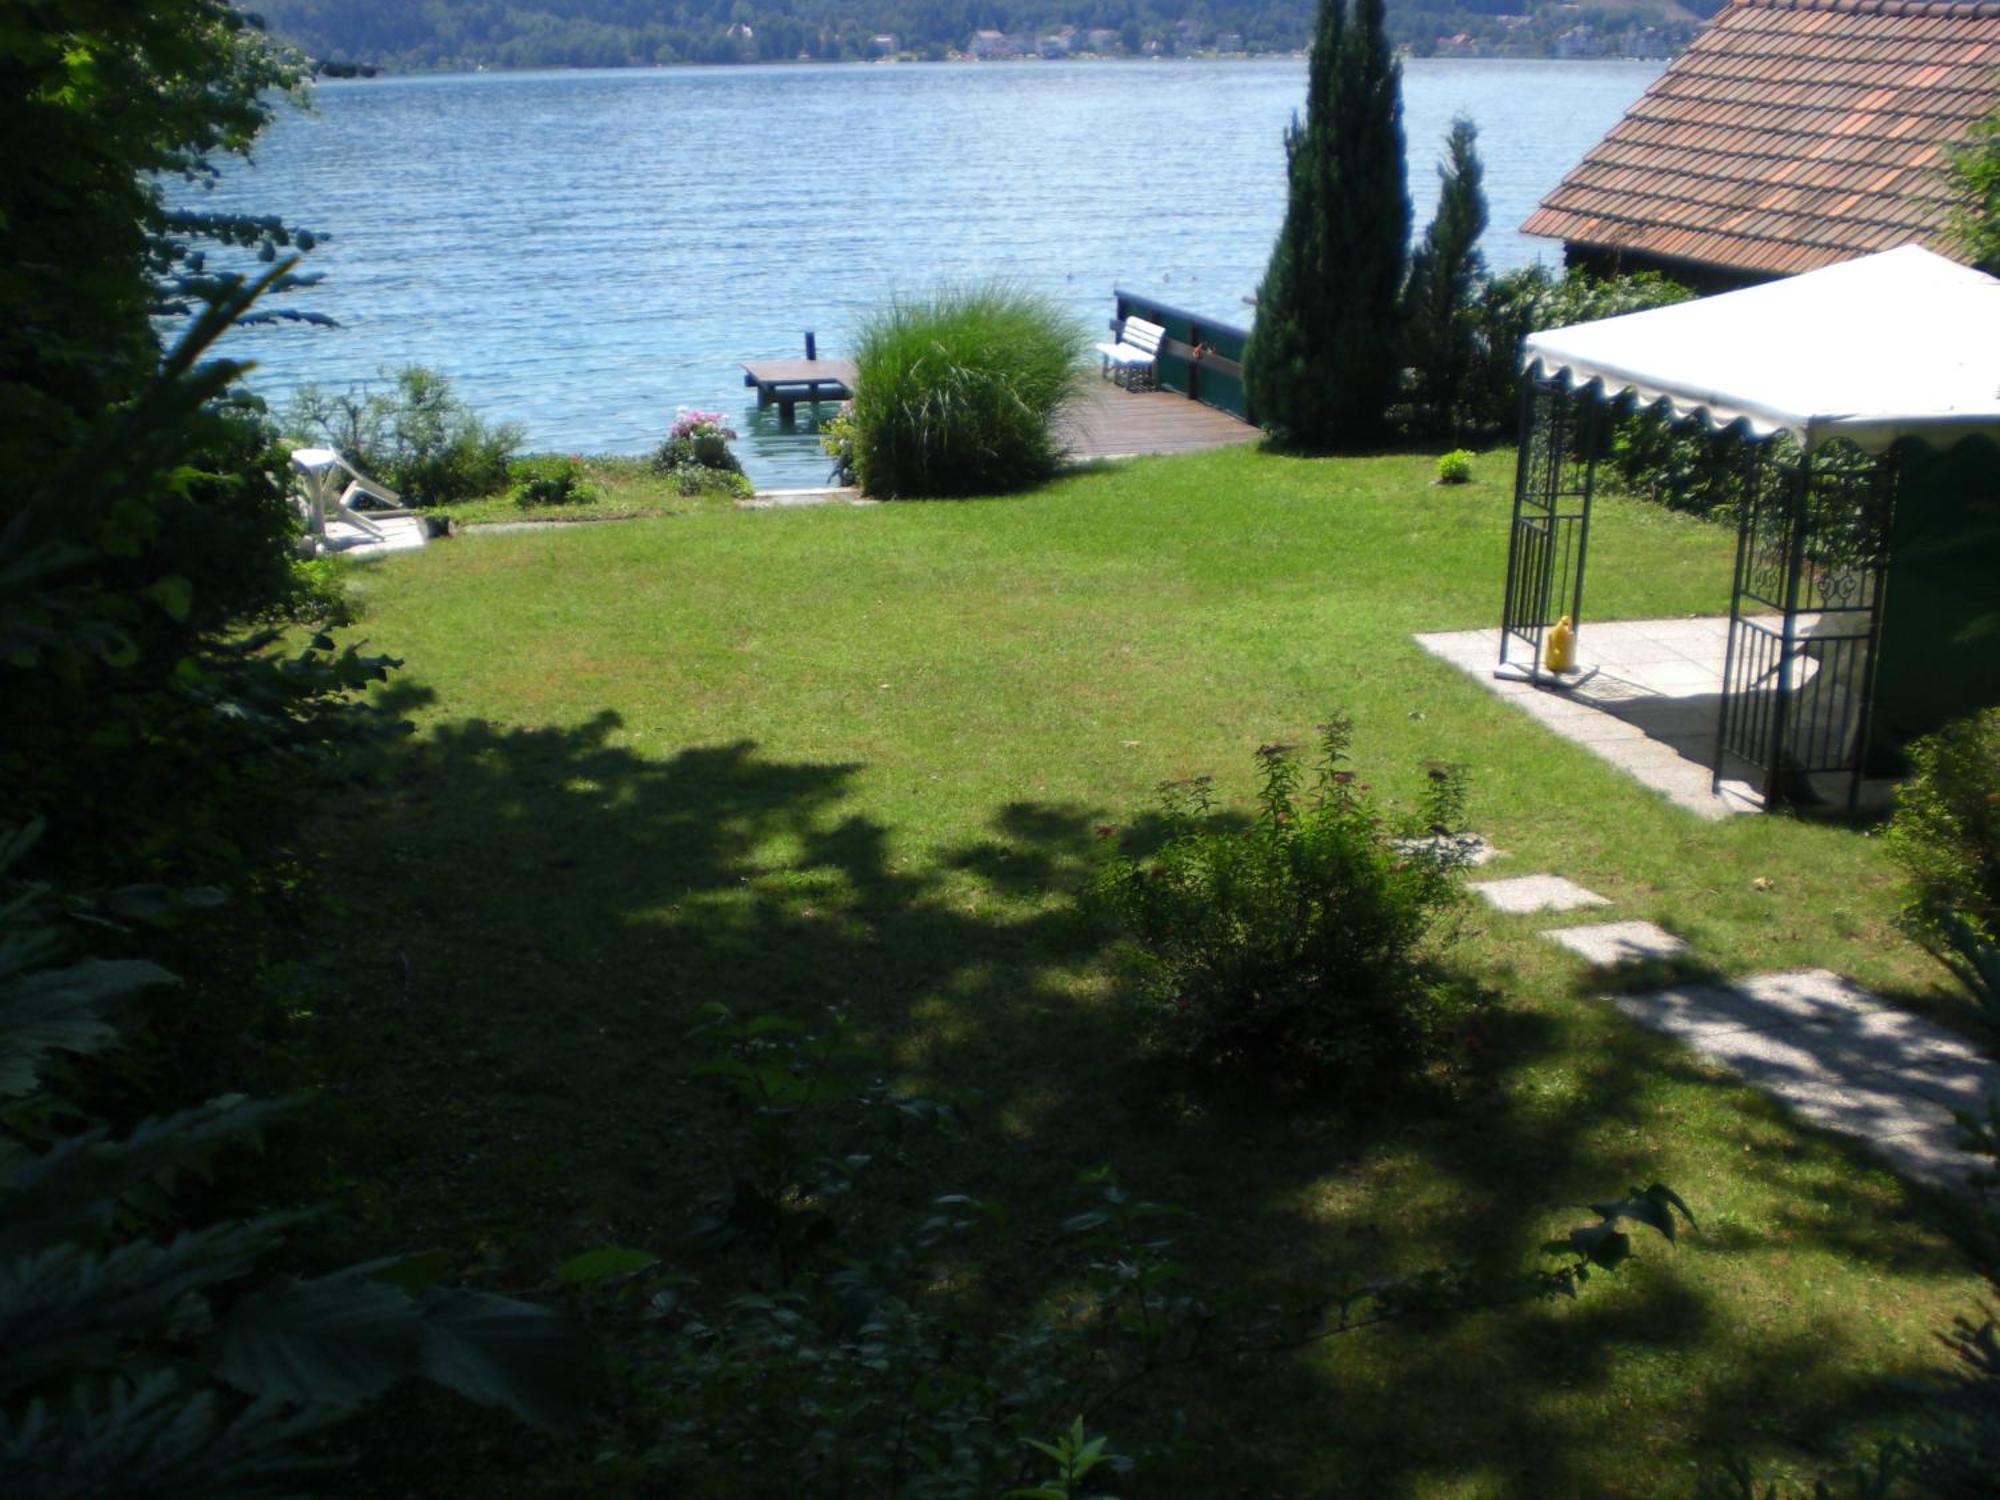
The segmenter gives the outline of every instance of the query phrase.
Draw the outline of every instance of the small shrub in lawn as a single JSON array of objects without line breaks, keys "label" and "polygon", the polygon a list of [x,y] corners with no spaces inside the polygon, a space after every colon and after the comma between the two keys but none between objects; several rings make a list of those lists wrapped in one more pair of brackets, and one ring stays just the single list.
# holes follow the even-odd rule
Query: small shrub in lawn
[{"label": "small shrub in lawn", "polygon": [[687,498],[707,493],[742,498],[754,495],[754,485],[741,471],[688,464],[669,471],[677,494]]},{"label": "small shrub in lawn", "polygon": [[855,427],[850,404],[844,404],[833,417],[819,424],[817,433],[822,450],[833,464],[828,478],[837,484],[850,485],[855,483]]},{"label": "small shrub in lawn", "polygon": [[666,437],[653,455],[653,466],[661,473],[675,473],[688,467],[730,473],[741,473],[741,464],[728,445],[738,434],[726,425],[725,413],[680,407]]},{"label": "small shrub in lawn", "polygon": [[1013,490],[1051,475],[1062,457],[1056,422],[1076,394],[1078,362],[1086,343],[1085,330],[1050,301],[1003,286],[943,290],[921,301],[894,303],[866,322],[857,342],[858,383],[852,407],[854,473],[865,493],[883,497],[948,497]]},{"label": "small shrub in lawn", "polygon": [[514,503],[525,508],[557,507],[591,502],[599,497],[600,491],[579,459],[573,456],[539,455],[514,461],[509,465],[510,497]]},{"label": "small shrub in lawn", "polygon": [[1345,762],[1351,729],[1340,717],[1322,727],[1321,755],[1310,791],[1300,796],[1301,769],[1289,746],[1259,750],[1263,783],[1254,820],[1244,829],[1213,826],[1206,779],[1163,787],[1170,835],[1153,856],[1115,859],[1094,884],[1094,899],[1130,936],[1139,982],[1135,1008],[1149,1051],[1198,1065],[1248,1073],[1262,1082],[1380,1087],[1452,1059],[1485,999],[1441,971],[1426,944],[1436,925],[1462,898],[1463,849],[1438,833],[1457,832],[1465,789],[1460,768],[1433,769],[1422,813],[1399,832],[1390,827]]},{"label": "small shrub in lawn", "polygon": [[1445,453],[1438,458],[1436,465],[1436,481],[1443,485],[1458,485],[1468,483],[1472,476],[1473,455],[1469,450],[1459,449]]},{"label": "small shrub in lawn", "polygon": [[412,506],[439,506],[499,493],[509,484],[508,460],[524,439],[518,424],[489,424],[455,393],[449,377],[424,367],[410,366],[393,372],[393,390],[328,392],[312,384],[298,389],[285,413],[285,430],[310,442],[332,446],[357,467],[395,489]]},{"label": "small shrub in lawn", "polygon": [[1911,746],[1912,775],[1900,789],[1888,833],[1890,848],[1909,876],[1909,891],[1903,917],[1906,927],[1965,982],[1981,1005],[1990,1024],[2000,1029],[2000,708],[1990,708],[1951,724]]}]

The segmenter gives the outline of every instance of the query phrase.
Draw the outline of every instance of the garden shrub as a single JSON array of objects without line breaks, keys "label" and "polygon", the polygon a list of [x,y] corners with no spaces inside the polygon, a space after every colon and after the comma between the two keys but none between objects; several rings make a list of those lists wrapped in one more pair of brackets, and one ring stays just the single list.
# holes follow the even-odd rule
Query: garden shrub
[{"label": "garden shrub", "polygon": [[1519,352],[1523,339],[1532,332],[1610,317],[1689,300],[1695,293],[1655,272],[1603,279],[1576,268],[1557,276],[1538,264],[1492,277],[1482,289],[1476,311],[1476,354],[1467,392],[1469,429],[1513,436],[1519,412]]},{"label": "garden shrub", "polygon": [[330,392],[310,383],[297,389],[283,417],[288,431],[308,441],[333,447],[357,468],[396,490],[407,504],[420,507],[450,504],[502,492],[509,483],[508,462],[525,437],[517,423],[489,424],[456,394],[448,376],[419,365],[393,371],[390,390]]},{"label": "garden shrub", "polygon": [[1899,789],[1887,836],[1891,850],[1908,875],[1909,888],[1902,918],[1908,930],[1953,970],[1974,994],[1990,1023],[2000,1029],[2000,706],[1951,723],[1910,747],[1912,774]]},{"label": "garden shrub", "polygon": [[654,470],[673,480],[678,494],[690,497],[709,491],[744,498],[755,491],[729,445],[738,435],[725,425],[725,414],[681,407],[651,462]]},{"label": "garden shrub", "polygon": [[886,498],[960,496],[1016,490],[1053,474],[1062,457],[1057,420],[1076,396],[1078,364],[1088,339],[1083,328],[1051,302],[1027,292],[991,285],[941,290],[920,301],[895,302],[865,322],[857,343],[858,384],[852,407],[854,472],[865,493]]},{"label": "garden shrub", "polygon": [[820,424],[817,433],[822,450],[832,463],[829,481],[843,485],[855,484],[855,430],[851,405],[844,402],[836,415]]},{"label": "garden shrub", "polygon": [[1452,1058],[1485,999],[1441,970],[1425,944],[1440,920],[1461,901],[1462,846],[1450,836],[1461,819],[1465,779],[1460,768],[1433,768],[1421,815],[1395,834],[1345,763],[1351,729],[1343,717],[1321,727],[1321,759],[1311,792],[1298,796],[1301,773],[1290,747],[1268,746],[1258,751],[1263,781],[1256,818],[1245,828],[1216,827],[1202,821],[1210,809],[1206,779],[1163,787],[1170,836],[1151,857],[1114,859],[1094,886],[1095,901],[1131,936],[1140,983],[1135,1005],[1145,1044],[1157,1055],[1291,1085],[1381,1086]]},{"label": "garden shrub", "polygon": [[574,456],[538,455],[512,461],[508,466],[509,498],[523,508],[556,507],[594,502],[602,493],[583,464]]},{"label": "garden shrub", "polygon": [[1436,462],[1436,478],[1438,483],[1446,485],[1456,485],[1468,483],[1472,476],[1472,465],[1474,456],[1469,450],[1457,449],[1441,455]]}]

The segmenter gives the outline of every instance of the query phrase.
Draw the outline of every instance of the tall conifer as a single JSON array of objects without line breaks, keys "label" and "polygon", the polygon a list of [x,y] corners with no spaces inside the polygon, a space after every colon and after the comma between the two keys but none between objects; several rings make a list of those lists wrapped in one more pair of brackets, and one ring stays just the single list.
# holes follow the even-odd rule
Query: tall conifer
[{"label": "tall conifer", "polygon": [[1396,322],[1411,212],[1403,175],[1400,75],[1384,31],[1383,0],[1355,0],[1350,14],[1339,0],[1321,0],[1309,74],[1306,116],[1287,133],[1289,199],[1286,218],[1259,293],[1257,322],[1245,357],[1248,399],[1260,422],[1284,440],[1313,448],[1362,442],[1378,431],[1397,376]]},{"label": "tall conifer", "polygon": [[1488,221],[1482,166],[1476,148],[1477,128],[1468,118],[1456,118],[1447,139],[1446,160],[1439,165],[1440,195],[1434,216],[1413,256],[1404,302],[1405,357],[1417,372],[1416,399],[1422,424],[1432,432],[1456,436],[1463,414],[1467,385],[1475,355],[1476,318],[1473,300],[1486,266],[1478,244]]},{"label": "tall conifer", "polygon": [[1325,368],[1323,334],[1327,321],[1327,224],[1333,193],[1332,115],[1344,17],[1344,0],[1320,0],[1309,64],[1305,120],[1295,113],[1283,139],[1287,158],[1288,198],[1286,215],[1257,296],[1257,315],[1245,355],[1244,378],[1248,402],[1258,421],[1282,441],[1305,443],[1319,442],[1329,426],[1328,407],[1332,387]]}]

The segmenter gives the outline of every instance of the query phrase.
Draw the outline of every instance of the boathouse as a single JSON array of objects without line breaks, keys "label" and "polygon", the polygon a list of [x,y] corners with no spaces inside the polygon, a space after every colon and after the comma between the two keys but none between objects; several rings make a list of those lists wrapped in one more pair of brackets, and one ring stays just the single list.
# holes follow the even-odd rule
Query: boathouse
[{"label": "boathouse", "polygon": [[1659,270],[1705,293],[1741,287],[1914,242],[1951,255],[1941,235],[1951,206],[1943,161],[1976,121],[2000,107],[2000,0],[1730,0],[1612,129],[1543,201],[1521,230],[1563,241],[1566,261],[1605,275]]}]

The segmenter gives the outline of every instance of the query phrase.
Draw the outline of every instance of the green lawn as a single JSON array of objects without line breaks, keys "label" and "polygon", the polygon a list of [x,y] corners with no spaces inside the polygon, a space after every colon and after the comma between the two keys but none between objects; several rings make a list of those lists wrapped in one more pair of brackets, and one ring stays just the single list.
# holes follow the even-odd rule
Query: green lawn
[{"label": "green lawn", "polygon": [[[1818,963],[1950,1016],[1933,967],[1892,930],[1893,872],[1865,833],[1779,816],[1700,823],[1421,653],[1410,632],[1493,624],[1499,603],[1511,455],[1482,455],[1471,487],[1433,487],[1428,457],[1301,461],[1238,449],[1075,475],[1021,499],[778,512],[711,512],[537,534],[462,538],[355,572],[362,637],[409,662],[396,688],[420,727],[383,789],[328,826],[327,865],[345,900],[324,914],[320,1041],[353,1137],[329,1166],[362,1243],[442,1246],[491,1285],[534,1286],[568,1253],[606,1243],[667,1246],[720,1176],[717,1121],[682,1081],[693,1012],[715,998],[746,1012],[845,1009],[911,1082],[967,1098],[975,1133],[930,1189],[995,1193],[1042,1226],[1074,1206],[1077,1169],[1108,1161],[1136,1191],[1196,1210],[1182,1244],[1207,1278],[1274,1297],[1338,1280],[1493,1254],[1523,1262],[1588,1199],[1661,1178],[1688,1197],[1703,1226],[1676,1251],[1660,1246],[1576,1305],[1517,1308],[1437,1329],[1390,1327],[1269,1363],[1154,1385],[1099,1416],[1127,1449],[1186,1431],[1120,1489],[1130,1497],[1684,1495],[1694,1470],[1732,1447],[1807,1466],[1895,1404],[1889,1380],[1937,1360],[1931,1332],[1976,1300],[1939,1202],[1614,1016],[1535,920],[1468,910],[1455,953],[1507,1001],[1489,1055],[1456,1096],[1359,1117],[1335,1101],[1256,1102],[1170,1087],[1133,1060],[1102,939],[1071,906],[1105,825],[1145,814],[1158,780],[1211,770],[1231,796],[1247,791],[1257,744],[1306,738],[1331,709],[1354,716],[1358,763],[1386,799],[1409,803],[1428,758],[1471,765],[1473,823],[1509,855],[1491,873],[1564,873],[1690,938],[1701,966],[1730,972]],[[1722,611],[1734,536],[1648,507],[1603,500],[1594,526],[1587,611],[1597,618]],[[486,1432],[455,1461],[486,1468],[483,1493],[571,1492]],[[1026,1232],[1002,1248],[1002,1282],[1030,1286],[1039,1243]]]},{"label": "green lawn", "polygon": [[734,497],[712,489],[693,496],[682,496],[671,479],[654,471],[648,459],[610,456],[589,456],[581,459],[586,475],[596,490],[591,498],[560,506],[522,506],[504,493],[443,507],[457,527],[524,522],[574,522],[719,513],[734,508]]}]

